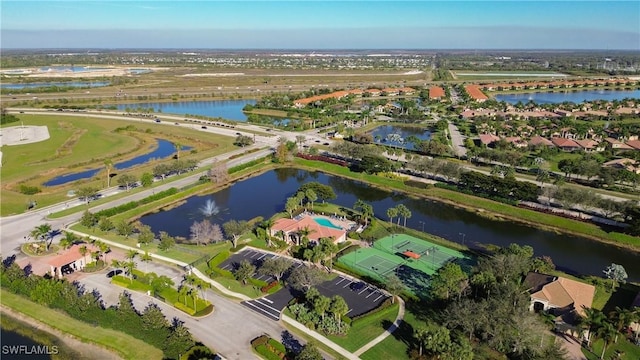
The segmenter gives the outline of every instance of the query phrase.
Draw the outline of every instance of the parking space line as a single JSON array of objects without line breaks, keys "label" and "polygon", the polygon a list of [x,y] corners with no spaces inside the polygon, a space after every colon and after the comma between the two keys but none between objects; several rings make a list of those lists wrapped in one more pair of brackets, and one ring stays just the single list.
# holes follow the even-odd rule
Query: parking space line
[{"label": "parking space line", "polygon": [[383,294],[382,294],[375,299],[372,301],[376,302],[382,297],[385,295]]},{"label": "parking space line", "polygon": [[272,301],[265,297],[262,298],[262,299],[272,304],[273,304],[273,301]]},{"label": "parking space line", "polygon": [[354,309],[350,309],[346,312],[348,313],[345,313],[345,315],[352,311]]},{"label": "parking space line", "polygon": [[221,269],[225,270],[231,265],[229,264],[228,264],[223,267]]},{"label": "parking space line", "polygon": [[343,286],[343,288],[344,288],[352,284],[354,282],[349,281],[346,285]]},{"label": "parking space line", "polygon": [[267,254],[262,254],[262,256],[261,256],[256,260],[259,260],[265,257]]},{"label": "parking space line", "polygon": [[334,285],[338,285],[345,280],[347,279],[345,278],[340,277],[340,280]]},{"label": "parking space line", "polygon": [[251,256],[252,260],[255,256],[261,254],[257,252],[256,252],[252,254]]},{"label": "parking space line", "polygon": [[368,298],[377,292],[378,291],[375,291],[371,293],[364,298]]},{"label": "parking space line", "polygon": [[279,320],[279,316],[276,317],[275,315],[262,308],[257,306],[250,301],[244,303],[262,312],[268,316],[276,320],[276,321]]},{"label": "parking space line", "polygon": [[269,305],[265,304],[261,302],[262,298],[258,299],[256,299],[253,301],[265,307],[273,310],[279,313],[281,311]]},{"label": "parking space line", "polygon": [[359,295],[366,291],[367,290],[371,288],[368,286],[363,290],[358,293],[358,295]]}]

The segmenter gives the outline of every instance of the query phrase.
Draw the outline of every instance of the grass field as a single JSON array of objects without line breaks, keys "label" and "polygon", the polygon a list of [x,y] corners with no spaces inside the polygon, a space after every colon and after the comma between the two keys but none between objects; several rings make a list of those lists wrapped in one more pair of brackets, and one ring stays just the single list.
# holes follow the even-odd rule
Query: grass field
[{"label": "grass field", "polygon": [[[67,190],[76,190],[81,186],[89,186],[100,189],[106,187],[106,170],[101,170],[94,178],[54,187],[45,187],[41,184],[58,175],[77,172],[88,169],[105,168],[104,161],[109,160],[115,163],[152,151],[158,138],[192,147],[193,151],[181,153],[181,158],[197,160],[213,156],[235,149],[232,138],[208,133],[206,134],[181,127],[160,126],[152,122],[138,122],[87,117],[48,114],[44,115],[19,115],[25,125],[47,126],[50,136],[49,140],[28,144],[3,147],[3,165],[1,169],[3,182],[0,214],[4,216],[24,212],[28,200],[36,200],[40,207],[67,200]],[[169,159],[153,161],[126,170],[126,173],[139,177],[143,172],[150,172],[153,167],[162,161],[172,161]],[[35,195],[26,195],[19,192],[20,183],[38,187],[43,191]],[[136,131],[113,131],[129,125],[135,126]],[[116,184],[117,178],[112,178],[112,185]]]},{"label": "grass field", "polygon": [[394,322],[399,310],[399,306],[397,303],[383,310],[360,319],[355,320],[352,324],[347,336],[328,336],[329,339],[349,351],[355,351],[368,343],[381,334]]},{"label": "grass field", "polygon": [[131,336],[115,330],[109,329],[97,328],[81,321],[74,319],[67,315],[36,303],[2,289],[0,292],[2,299],[2,304],[39,321],[44,323],[49,326],[71,335],[83,341],[94,343],[114,351],[126,359],[162,359],[163,355],[162,351]]}]

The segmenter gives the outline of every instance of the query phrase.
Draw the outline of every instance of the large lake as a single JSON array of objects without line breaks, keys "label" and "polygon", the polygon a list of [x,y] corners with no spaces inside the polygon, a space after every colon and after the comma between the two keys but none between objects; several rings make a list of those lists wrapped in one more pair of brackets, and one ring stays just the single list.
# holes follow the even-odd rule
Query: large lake
[{"label": "large lake", "polygon": [[[113,165],[114,169],[121,170],[146,163],[152,159],[159,159],[166,158],[176,153],[176,148],[172,142],[162,139],[157,139],[157,143],[158,147],[154,150],[150,152],[125,161],[120,162]],[[82,179],[86,179],[94,177],[99,171],[104,170],[104,166],[100,168],[92,169],[74,173],[59,176],[54,178],[43,184],[45,186],[55,186],[64,184]],[[192,148],[184,146],[180,151],[187,151]]]},{"label": "large lake", "polygon": [[402,194],[379,190],[362,183],[321,173],[292,169],[277,169],[237,183],[228,188],[206,196],[194,196],[187,199],[185,203],[170,210],[146,215],[139,219],[145,224],[150,225],[154,232],[165,231],[174,236],[189,237],[190,227],[194,221],[204,219],[201,209],[209,199],[214,200],[221,212],[211,218],[212,222],[221,224],[229,220],[249,220],[258,216],[267,218],[278,212],[283,211],[286,198],[294,194],[301,184],[314,181],[332,186],[338,197],[333,202],[351,209],[358,198],[373,205],[377,217],[386,219],[386,210],[401,203],[406,205],[412,212],[412,217],[407,220],[407,226],[434,234],[452,241],[466,244],[473,247],[479,244],[492,244],[504,246],[514,243],[533,246],[537,255],[550,255],[558,267],[569,272],[598,275],[602,275],[602,270],[613,262],[624,265],[631,281],[640,281],[640,256],[631,252],[587,239],[550,232],[508,221],[495,221],[480,216],[475,213],[434,201],[410,198]]},{"label": "large lake", "polygon": [[567,102],[580,103],[589,101],[604,100],[609,101],[630,98],[640,99],[640,90],[576,90],[578,91],[554,92],[535,92],[512,94],[497,94],[494,96],[497,101],[504,101],[511,104],[516,104],[519,102],[526,103],[530,101],[541,104],[553,104]]},{"label": "large lake", "polygon": [[185,115],[187,114],[205,116],[214,118],[218,117],[229,120],[243,122],[247,121],[247,117],[242,111],[245,105],[249,104],[254,105],[257,100],[214,100],[210,101],[188,101],[166,102],[137,103],[127,104],[120,104],[116,105],[118,110],[123,111],[128,108],[134,110],[138,108],[152,108],[156,112],[160,112],[170,114]]}]

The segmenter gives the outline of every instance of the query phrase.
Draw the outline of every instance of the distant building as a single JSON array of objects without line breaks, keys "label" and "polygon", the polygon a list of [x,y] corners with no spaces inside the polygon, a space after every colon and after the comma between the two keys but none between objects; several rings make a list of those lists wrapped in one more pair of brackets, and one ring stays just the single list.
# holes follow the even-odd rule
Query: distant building
[{"label": "distant building", "polygon": [[429,88],[429,99],[432,100],[443,100],[446,94],[443,88],[437,86],[433,86]]},{"label": "distant building", "polygon": [[[91,253],[98,251],[98,248],[90,244],[73,244],[70,248],[63,250],[49,261],[51,276],[60,278],[69,273],[82,270],[86,265],[95,261]],[[87,252],[83,256],[81,248],[86,247]]]},{"label": "distant building", "polygon": [[480,89],[477,85],[465,85],[465,90],[470,97],[477,102],[483,102],[487,100],[488,100],[488,98]]},{"label": "distant building", "polygon": [[346,241],[346,230],[321,225],[311,216],[299,216],[293,219],[283,218],[276,220],[270,230],[271,236],[275,236],[281,231],[285,234],[285,238],[291,242],[293,242],[300,237],[301,230],[307,229],[311,232],[307,236],[310,241],[317,242],[322,238],[332,238],[336,244]]}]

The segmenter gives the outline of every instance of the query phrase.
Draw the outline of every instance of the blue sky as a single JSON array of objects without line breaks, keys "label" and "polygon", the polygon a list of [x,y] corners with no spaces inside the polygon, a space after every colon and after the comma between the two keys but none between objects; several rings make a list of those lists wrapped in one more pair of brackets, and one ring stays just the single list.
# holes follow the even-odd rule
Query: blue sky
[{"label": "blue sky", "polygon": [[640,50],[640,1],[635,1],[454,1],[227,1],[29,1],[1,0],[0,8],[1,48],[227,48],[319,49],[612,49]]}]

